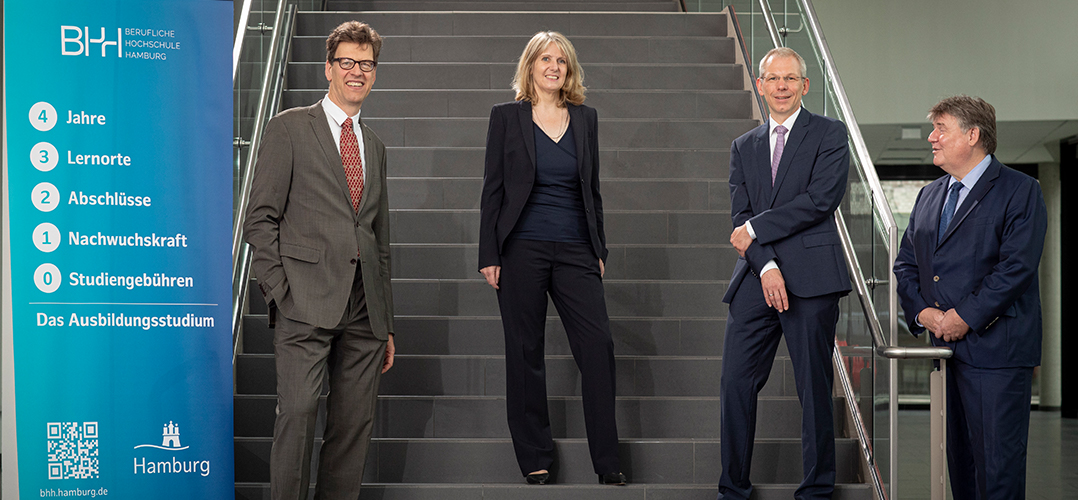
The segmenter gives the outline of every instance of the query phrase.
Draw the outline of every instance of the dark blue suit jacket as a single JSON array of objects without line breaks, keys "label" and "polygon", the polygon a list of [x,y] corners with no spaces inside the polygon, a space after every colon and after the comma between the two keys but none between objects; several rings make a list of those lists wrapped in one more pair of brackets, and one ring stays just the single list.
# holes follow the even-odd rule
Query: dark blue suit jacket
[{"label": "dark blue suit jacket", "polygon": [[961,341],[945,342],[932,336],[933,345],[952,347],[956,360],[981,368],[1031,367],[1041,364],[1041,308],[1039,296],[1038,271],[1047,225],[1047,213],[1041,190],[1035,179],[1003,165],[993,156],[991,163],[957,210],[941,242],[937,244],[938,227],[950,176],[945,176],[924,187],[919,193],[894,266],[898,282],[898,291],[909,328],[916,335],[926,329],[916,325],[916,317],[926,307],[935,307],[945,311],[953,307],[972,330]]},{"label": "dark blue suit jacket", "polygon": [[723,301],[730,304],[746,273],[751,272],[757,275],[770,259],[776,260],[789,293],[806,298],[851,291],[850,281],[833,215],[845,193],[850,163],[846,128],[841,121],[813,114],[803,108],[788,136],[773,187],[771,180],[771,157],[767,122],[734,140],[731,147],[730,181],[733,228],[750,220],[756,236],[743,258],[739,258]]},{"label": "dark blue suit jacket", "polygon": [[[496,105],[491,110],[487,140],[484,179],[481,203],[481,218],[479,248],[479,269],[502,264],[500,257],[505,240],[514,228],[531,193],[536,176],[536,155],[531,102],[515,101]],[[577,150],[577,158],[583,199],[591,244],[597,258],[606,262],[608,254],[604,233],[602,201],[599,189],[599,159],[597,113],[591,106],[567,104]]]}]

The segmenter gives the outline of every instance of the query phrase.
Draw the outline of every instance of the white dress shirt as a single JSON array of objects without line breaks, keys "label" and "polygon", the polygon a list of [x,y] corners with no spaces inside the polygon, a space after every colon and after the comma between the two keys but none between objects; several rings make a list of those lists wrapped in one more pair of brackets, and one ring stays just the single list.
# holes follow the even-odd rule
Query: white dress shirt
[{"label": "white dress shirt", "polygon": [[[348,116],[343,110],[330,100],[328,93],[322,100],[322,106],[325,112],[328,124],[339,154],[340,152],[340,138],[344,121]],[[353,127],[358,143],[361,161],[363,166],[362,171],[365,185],[368,177],[367,173],[368,169],[362,132],[362,128],[359,123],[361,111],[352,117]]]}]

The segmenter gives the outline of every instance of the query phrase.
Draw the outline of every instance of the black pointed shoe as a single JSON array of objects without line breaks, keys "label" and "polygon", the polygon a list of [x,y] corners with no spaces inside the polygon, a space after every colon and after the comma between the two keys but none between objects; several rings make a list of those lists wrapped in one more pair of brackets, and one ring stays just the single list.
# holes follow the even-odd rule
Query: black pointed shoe
[{"label": "black pointed shoe", "polygon": [[619,472],[614,473],[602,474],[601,473],[598,477],[599,484],[624,486],[627,482],[625,476]]},{"label": "black pointed shoe", "polygon": [[531,473],[526,476],[526,480],[527,484],[538,485],[546,485],[549,478],[549,472],[543,472],[541,473]]}]

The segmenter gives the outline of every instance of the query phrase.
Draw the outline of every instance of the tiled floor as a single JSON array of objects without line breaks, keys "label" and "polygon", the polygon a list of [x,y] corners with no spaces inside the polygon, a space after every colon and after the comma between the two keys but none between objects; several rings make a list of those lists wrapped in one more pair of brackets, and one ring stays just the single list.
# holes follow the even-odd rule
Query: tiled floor
[{"label": "tiled floor", "polygon": [[[1033,411],[1031,415],[1027,461],[1027,499],[1078,499],[1078,419],[1062,419],[1059,412]],[[929,499],[929,456],[928,448],[929,436],[929,424],[928,411],[910,410],[900,412],[899,423],[899,499]]]}]

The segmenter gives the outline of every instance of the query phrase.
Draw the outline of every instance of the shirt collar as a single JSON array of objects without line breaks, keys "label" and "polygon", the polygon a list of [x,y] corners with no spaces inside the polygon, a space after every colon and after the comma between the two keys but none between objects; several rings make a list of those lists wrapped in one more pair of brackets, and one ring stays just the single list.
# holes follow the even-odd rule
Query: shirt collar
[{"label": "shirt collar", "polygon": [[982,176],[991,162],[992,157],[991,155],[987,155],[960,181],[958,181],[955,177],[951,176],[949,180],[948,188],[950,188],[954,183],[961,182],[965,189],[970,190],[975,186],[977,182]]},{"label": "shirt collar", "polygon": [[[332,101],[327,93],[325,97],[322,100],[322,106],[328,117],[330,117],[337,126],[341,126],[347,117],[348,118],[347,114]],[[353,124],[356,124],[361,113],[361,109],[357,114],[351,117],[353,120]]]},{"label": "shirt collar", "polygon": [[[783,122],[782,121],[781,125],[785,126],[787,130],[787,134],[789,133],[803,108],[799,107],[794,113]],[[769,134],[773,134],[776,127],[781,124],[776,123],[772,117],[768,117],[769,129]]]}]

